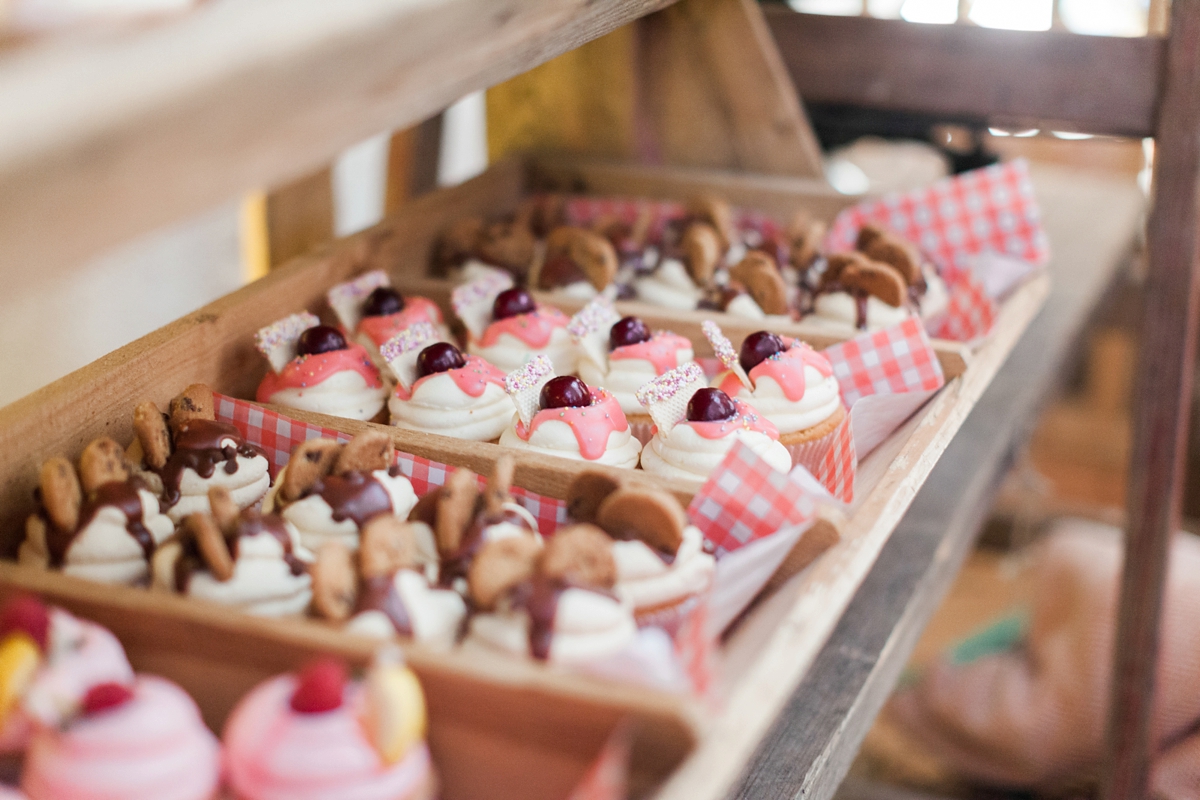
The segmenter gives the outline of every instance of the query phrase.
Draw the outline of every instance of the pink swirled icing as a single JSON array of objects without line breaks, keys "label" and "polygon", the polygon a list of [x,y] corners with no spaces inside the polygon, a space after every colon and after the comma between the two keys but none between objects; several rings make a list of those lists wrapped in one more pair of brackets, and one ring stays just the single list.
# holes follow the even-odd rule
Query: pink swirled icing
[{"label": "pink swirled icing", "polygon": [[516,338],[529,347],[539,349],[547,345],[555,328],[566,328],[571,320],[564,313],[552,307],[538,306],[535,311],[493,321],[484,331],[479,341],[481,346],[488,347],[495,345],[502,334],[506,333]]},{"label": "pink swirled icing", "polygon": [[397,333],[417,322],[426,321],[438,327],[444,322],[439,307],[431,300],[421,297],[405,297],[405,307],[398,313],[383,316],[363,317],[359,323],[359,331],[366,333],[377,346],[381,345]]},{"label": "pink swirled icing", "polygon": [[85,716],[69,724],[64,730],[43,729],[34,738],[27,753],[21,787],[32,800],[212,800],[217,789],[220,773],[220,755],[217,740],[204,725],[194,701],[178,686],[154,676],[139,676],[134,685],[134,697],[123,705]]},{"label": "pink swirled icing", "polygon": [[[765,359],[750,370],[748,374],[752,382],[756,384],[761,377],[769,377],[779,386],[788,400],[798,402],[803,398],[806,388],[805,367],[811,367],[824,377],[832,377],[833,371],[828,360],[805,343],[792,340],[790,348]],[[743,388],[741,381],[733,372],[728,372],[717,387],[732,397],[738,394]]]},{"label": "pink swirled icing", "polygon": [[428,379],[442,374],[449,375],[461,392],[472,397],[481,397],[489,383],[497,384],[503,390],[505,374],[500,370],[481,357],[463,354],[466,362],[463,367],[449,370],[444,373],[433,373],[420,377],[408,391],[401,385],[397,385],[393,395],[403,400],[409,400],[418,386]]},{"label": "pink swirled icing", "polygon": [[740,400],[734,399],[738,414],[729,420],[719,421],[695,421],[685,420],[680,423],[688,425],[701,436],[707,439],[714,440],[723,438],[739,430],[753,431],[765,434],[773,440],[778,440],[779,434],[776,426],[764,417],[758,414],[753,407]]},{"label": "pink swirled icing", "polygon": [[240,701],[231,716],[224,732],[225,760],[229,782],[240,800],[329,800],[333,798],[353,798],[357,800],[400,800],[417,796],[432,776],[428,748],[421,743],[394,765],[385,764],[366,737],[357,712],[362,692],[356,687],[347,687],[344,705],[330,712],[306,714],[295,712],[288,703],[296,687],[296,678],[285,674],[259,685]]},{"label": "pink swirled icing", "polygon": [[348,370],[358,372],[364,379],[368,388],[380,388],[383,384],[378,370],[371,361],[364,346],[352,342],[346,349],[295,358],[278,374],[269,371],[259,386],[256,395],[257,402],[267,403],[275,393],[288,389],[307,388],[318,385],[334,375]]},{"label": "pink swirled icing", "polygon": [[658,376],[679,366],[678,353],[682,350],[692,350],[692,342],[685,337],[665,331],[657,332],[647,341],[615,348],[609,355],[610,361],[628,359],[638,359],[646,361],[653,365]]},{"label": "pink swirled icing", "polygon": [[615,397],[605,389],[590,386],[592,404],[587,407],[542,409],[535,414],[529,426],[518,420],[514,426],[517,436],[527,441],[543,423],[553,420],[564,422],[570,427],[575,436],[581,455],[588,460],[599,460],[606,451],[611,433],[628,430],[628,422]]}]

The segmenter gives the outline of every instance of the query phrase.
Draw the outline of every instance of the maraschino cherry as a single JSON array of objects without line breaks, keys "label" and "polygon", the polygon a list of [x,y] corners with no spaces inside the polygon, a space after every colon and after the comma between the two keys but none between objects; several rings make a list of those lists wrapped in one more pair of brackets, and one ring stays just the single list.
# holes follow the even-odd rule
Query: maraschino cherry
[{"label": "maraschino cherry", "polygon": [[418,355],[416,365],[418,378],[437,373],[441,373],[463,367],[466,362],[461,352],[454,345],[444,342],[437,342],[426,347]]},{"label": "maraschino cherry", "polygon": [[338,660],[330,658],[324,658],[310,664],[302,670],[298,676],[298,683],[290,701],[291,708],[300,713],[321,713],[331,711],[342,706],[344,689],[347,679],[347,672],[344,664]]},{"label": "maraschino cherry", "polygon": [[695,393],[690,400],[687,407],[687,420],[697,422],[714,422],[730,420],[737,415],[737,407],[733,400],[722,390],[715,388],[702,388]]},{"label": "maraschino cherry", "polygon": [[404,299],[400,293],[392,287],[381,286],[374,289],[367,297],[362,306],[362,314],[366,317],[374,317],[385,316],[398,313],[404,309],[405,305]]},{"label": "maraschino cherry", "polygon": [[591,405],[592,400],[590,392],[586,384],[578,378],[571,376],[560,376],[552,379],[543,386],[540,395],[540,406],[545,409],[571,407],[577,408]]},{"label": "maraschino cherry", "polygon": [[18,632],[28,634],[43,652],[47,649],[49,638],[50,617],[48,608],[38,599],[30,595],[19,595],[9,602],[0,613],[0,638]]},{"label": "maraschino cherry", "polygon": [[339,350],[347,349],[345,337],[335,328],[323,325],[318,325],[304,331],[300,336],[297,343],[297,354],[311,356]]},{"label": "maraschino cherry", "polygon": [[759,331],[746,337],[742,344],[739,356],[739,362],[743,369],[748,372],[764,360],[786,349],[784,342],[777,334],[766,331]]},{"label": "maraschino cherry", "polygon": [[609,347],[610,351],[614,350],[619,347],[632,345],[647,341],[651,338],[651,333],[647,325],[639,317],[627,316],[615,323],[610,330]]},{"label": "maraschino cherry", "polygon": [[133,699],[134,695],[132,689],[124,684],[113,682],[109,682],[95,685],[88,689],[81,702],[81,711],[86,715],[94,714],[121,706]]},{"label": "maraschino cherry", "polygon": [[497,320],[530,313],[536,310],[536,306],[532,297],[526,290],[519,288],[511,288],[500,293],[496,298],[493,305],[493,317]]}]

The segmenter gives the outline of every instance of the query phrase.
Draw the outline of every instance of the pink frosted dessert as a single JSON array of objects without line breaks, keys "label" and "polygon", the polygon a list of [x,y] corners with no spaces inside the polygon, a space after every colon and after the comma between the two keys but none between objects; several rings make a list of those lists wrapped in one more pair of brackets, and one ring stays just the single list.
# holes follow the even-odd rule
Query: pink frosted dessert
[{"label": "pink frosted dessert", "polygon": [[109,631],[95,624],[81,620],[60,609],[47,607],[35,598],[26,596],[11,600],[0,615],[0,693],[4,707],[3,720],[0,726],[0,752],[16,752],[24,750],[34,730],[39,727],[57,728],[76,713],[90,686],[108,682],[128,683],[133,680],[133,671],[119,642]]},{"label": "pink frosted dessert", "polygon": [[546,355],[558,373],[569,374],[575,372],[577,359],[576,348],[567,329],[570,319],[555,308],[538,304],[526,290],[518,288],[503,288],[505,282],[493,279],[474,282],[457,288],[452,297],[452,303],[468,329],[468,352],[483,358],[506,373],[516,370],[536,355]]},{"label": "pink frosted dessert", "polygon": [[326,296],[344,331],[356,341],[364,346],[378,365],[382,366],[379,349],[387,340],[416,323],[426,322],[434,326],[441,341],[450,341],[450,333],[444,322],[440,308],[432,300],[417,296],[404,296],[391,286],[387,274],[380,270],[374,270],[330,289]]},{"label": "pink frosted dessert", "polygon": [[361,344],[348,343],[341,332],[332,327],[321,325],[314,315],[303,313],[290,316],[260,330],[256,336],[256,347],[269,361],[271,369],[258,387],[256,400],[261,403],[271,403],[301,410],[360,420],[370,420],[380,415],[387,397],[388,389],[368,352]]},{"label": "pink frosted dessert", "polygon": [[311,665],[298,676],[284,675],[266,681],[241,700],[228,721],[223,737],[228,781],[237,800],[422,800],[433,797],[437,788],[429,752],[424,740],[425,716],[423,695],[412,672],[401,666],[374,666],[363,684],[347,683],[345,668],[338,661],[324,660]]},{"label": "pink frosted dessert", "polygon": [[80,714],[60,729],[40,729],[35,735],[26,754],[21,787],[31,800],[211,800],[216,797],[220,778],[220,750],[215,737],[205,726],[194,701],[179,686],[158,677],[142,675],[130,685],[112,682],[96,685],[85,695]]},{"label": "pink frosted dessert", "polygon": [[506,387],[518,410],[511,423],[501,436],[500,445],[536,451],[567,458],[630,468],[636,466],[641,443],[634,437],[619,403],[613,395],[604,389],[589,387],[578,378],[567,376],[555,377],[549,361],[545,356],[538,356],[528,364],[506,377]]}]

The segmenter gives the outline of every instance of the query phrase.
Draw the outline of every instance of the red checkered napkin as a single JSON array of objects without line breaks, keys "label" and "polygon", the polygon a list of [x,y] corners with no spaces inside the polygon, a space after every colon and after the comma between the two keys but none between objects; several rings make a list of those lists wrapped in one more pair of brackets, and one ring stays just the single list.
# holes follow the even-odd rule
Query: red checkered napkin
[{"label": "red checkered napkin", "polygon": [[834,345],[822,351],[832,366],[840,387],[844,403],[850,409],[862,397],[875,394],[939,389],[945,382],[940,363],[927,335],[918,318],[912,317],[893,327],[863,334],[854,339]]},{"label": "red checkered napkin", "polygon": [[[265,449],[270,464],[272,479],[287,462],[293,449],[306,440],[323,437],[345,442],[350,440],[350,435],[334,430],[296,420],[244,400],[214,394],[217,419],[231,423],[239,429],[247,441]],[[403,475],[409,479],[416,494],[422,496],[432,489],[443,485],[453,467],[425,458],[397,451],[397,462]],[[513,486],[512,494],[537,520],[539,531],[544,535],[549,535],[567,521],[566,502],[544,496]]]},{"label": "red checkered napkin", "polygon": [[706,595],[688,615],[673,640],[675,655],[690,683],[693,694],[702,697],[707,695],[713,686],[716,637],[709,625],[709,606],[710,596]]},{"label": "red checkered napkin", "polygon": [[632,731],[628,724],[620,723],[610,735],[600,753],[583,778],[569,794],[566,800],[625,800],[628,796],[628,784],[632,738]]}]

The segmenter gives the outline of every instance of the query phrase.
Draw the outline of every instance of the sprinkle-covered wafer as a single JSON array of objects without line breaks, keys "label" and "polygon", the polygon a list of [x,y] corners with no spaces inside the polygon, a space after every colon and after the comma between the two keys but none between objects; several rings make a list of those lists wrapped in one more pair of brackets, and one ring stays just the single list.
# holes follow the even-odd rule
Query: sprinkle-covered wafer
[{"label": "sprinkle-covered wafer", "polygon": [[753,390],[753,383],[746,372],[741,366],[737,351],[733,347],[729,339],[725,337],[716,321],[706,320],[701,324],[702,332],[712,347],[716,356],[724,368],[732,371],[747,388]]},{"label": "sprinkle-covered wafer", "polygon": [[42,505],[54,526],[63,531],[74,531],[78,526],[82,500],[82,491],[79,479],[71,463],[60,455],[45,461],[42,465],[39,477],[39,485]]},{"label": "sprinkle-covered wafer", "polygon": [[437,512],[434,529],[439,551],[443,556],[453,554],[459,549],[464,534],[474,518],[477,500],[479,493],[476,473],[464,468],[458,468],[452,472],[438,495]]},{"label": "sprinkle-covered wafer", "polygon": [[362,577],[367,580],[394,574],[397,570],[417,568],[418,562],[418,552],[413,525],[389,514],[382,514],[371,519],[362,529],[359,551],[359,566]]},{"label": "sprinkle-covered wafer", "polygon": [[572,317],[567,327],[567,331],[586,357],[602,370],[606,371],[608,366],[608,342],[612,325],[619,321],[620,316],[613,307],[612,300],[604,296],[599,296],[590,301]]},{"label": "sprinkle-covered wafer", "polygon": [[377,288],[391,285],[388,276],[381,270],[372,270],[353,279],[336,285],[326,292],[327,300],[342,326],[349,332],[355,331],[362,317],[362,306],[368,295]]},{"label": "sprinkle-covered wafer", "polygon": [[228,535],[235,532],[239,521],[240,510],[227,489],[220,486],[211,486],[208,491],[208,499],[212,515],[222,532]]},{"label": "sprinkle-covered wafer", "polygon": [[417,359],[422,349],[439,339],[439,334],[435,327],[427,321],[420,321],[399,332],[380,346],[380,353],[399,382],[406,390],[411,388],[417,377]]},{"label": "sprinkle-covered wafer", "polygon": [[215,420],[215,402],[211,388],[203,384],[192,384],[171,400],[169,407],[170,425],[172,430],[177,433],[181,425],[192,419]]},{"label": "sprinkle-covered wafer", "polygon": [[736,265],[730,271],[730,279],[744,285],[764,313],[773,315],[786,314],[788,310],[786,284],[772,257],[760,251],[751,251]]},{"label": "sprinkle-covered wafer", "polygon": [[367,472],[379,470],[387,470],[392,464],[395,458],[395,449],[391,438],[387,433],[377,430],[369,430],[358,434],[348,443],[342,447],[334,466],[333,473],[340,475],[352,472]]},{"label": "sprinkle-covered wafer", "polygon": [[498,514],[502,512],[504,504],[513,501],[510,492],[512,485],[515,469],[515,461],[511,455],[506,454],[499,457],[488,480],[484,499],[486,511],[490,514]]},{"label": "sprinkle-covered wafer", "polygon": [[688,226],[679,243],[685,255],[685,263],[695,283],[699,286],[706,286],[711,282],[716,269],[720,261],[723,249],[719,235],[713,226],[699,222]]},{"label": "sprinkle-covered wafer", "polygon": [[668,492],[651,488],[630,486],[622,488],[608,496],[600,506],[597,515],[597,524],[613,537],[622,540],[637,539],[665,554],[675,554],[682,541],[683,531],[687,524],[686,513],[677,499]]},{"label": "sprinkle-covered wafer", "polygon": [[325,438],[315,438],[303,442],[294,449],[284,472],[280,495],[285,502],[290,502],[300,499],[308,493],[317,482],[332,472],[343,445],[334,440]]},{"label": "sprinkle-covered wafer", "polygon": [[505,389],[512,398],[516,407],[518,415],[523,424],[529,425],[540,408],[540,395],[542,387],[554,377],[553,364],[547,356],[540,354],[535,356],[526,364],[505,376]]},{"label": "sprinkle-covered wafer", "polygon": [[234,563],[223,534],[215,519],[209,514],[201,512],[192,514],[185,518],[183,527],[186,534],[194,539],[198,550],[208,569],[215,579],[221,582],[225,582],[233,577]]},{"label": "sprinkle-covered wafer", "polygon": [[126,482],[129,478],[129,471],[122,448],[110,437],[100,437],[89,444],[81,455],[79,472],[84,493],[89,494],[106,482]]},{"label": "sprinkle-covered wafer", "polygon": [[255,347],[268,361],[271,368],[275,373],[280,373],[297,355],[297,342],[303,332],[320,324],[320,320],[313,314],[306,312],[301,312],[289,316],[259,330],[255,336]]},{"label": "sprinkle-covered wafer", "polygon": [[144,463],[155,470],[164,467],[172,452],[170,435],[166,421],[156,405],[150,401],[144,401],[134,408],[133,425]]},{"label": "sprinkle-covered wafer", "polygon": [[343,622],[351,616],[356,605],[358,584],[351,551],[343,542],[335,540],[325,541],[318,549],[315,562],[309,567],[312,583],[312,603],[314,611],[321,617],[334,622]]},{"label": "sprinkle-covered wafer", "polygon": [[546,545],[539,560],[538,572],[547,577],[579,586],[609,589],[616,585],[617,571],[610,537],[598,527],[588,524],[576,524],[559,529]]},{"label": "sprinkle-covered wafer", "polygon": [[619,480],[606,472],[588,470],[578,474],[568,487],[566,495],[568,517],[577,522],[595,523],[597,512],[602,502],[610,495],[618,490],[622,485]]},{"label": "sprinkle-covered wafer", "polygon": [[476,338],[481,336],[492,318],[492,307],[498,295],[513,286],[513,279],[507,274],[495,273],[456,287],[451,294],[451,305],[457,315],[463,322],[469,333]]},{"label": "sprinkle-covered wafer", "polygon": [[696,362],[690,362],[667,372],[644,385],[635,393],[636,399],[647,411],[663,436],[667,435],[675,425],[685,418],[688,403],[695,392],[706,385],[703,370]]},{"label": "sprinkle-covered wafer", "polygon": [[534,537],[515,536],[489,541],[483,545],[468,571],[468,590],[474,606],[480,610],[492,610],[499,599],[515,587],[527,581],[533,576],[541,546]]},{"label": "sprinkle-covered wafer", "polygon": [[853,264],[843,269],[839,279],[840,283],[847,288],[856,289],[876,297],[883,302],[894,307],[902,307],[907,299],[907,284],[899,271],[887,264],[870,260],[867,264]]}]

